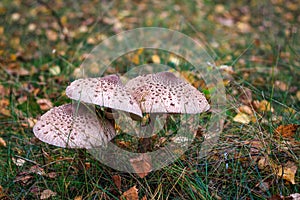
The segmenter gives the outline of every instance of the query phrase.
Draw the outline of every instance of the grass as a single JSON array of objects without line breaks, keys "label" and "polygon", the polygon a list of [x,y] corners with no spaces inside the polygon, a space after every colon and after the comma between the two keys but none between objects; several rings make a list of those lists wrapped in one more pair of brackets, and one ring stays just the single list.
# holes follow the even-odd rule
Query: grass
[{"label": "grass", "polygon": [[[267,199],[277,195],[288,196],[294,193],[300,193],[299,181],[299,170],[295,173],[295,185],[277,175],[272,166],[266,165],[262,168],[259,162],[262,158],[267,158],[276,165],[282,166],[290,161],[299,168],[299,129],[293,138],[298,142],[287,141],[286,145],[283,139],[274,137],[276,128],[282,124],[299,124],[300,99],[295,95],[300,91],[299,28],[299,3],[291,1],[272,1],[268,4],[252,1],[247,4],[242,1],[184,1],[168,0],[163,2],[141,1],[102,2],[88,1],[81,3],[55,1],[48,4],[50,9],[34,1],[5,1],[0,3],[0,39],[0,74],[1,106],[10,112],[8,116],[1,108],[0,121],[0,137],[6,141],[6,147],[0,145],[0,183],[4,193],[13,199],[39,199],[42,191],[49,189],[57,193],[52,199],[73,199],[80,196],[84,199],[119,199],[123,192],[136,185],[139,190],[139,197],[146,195],[148,199]],[[172,164],[162,169],[152,172],[143,179],[134,174],[119,172],[100,163],[89,154],[85,153],[85,167],[82,171],[78,166],[79,158],[83,153],[79,150],[71,150],[59,148],[37,141],[34,137],[29,119],[35,119],[45,112],[37,105],[37,99],[43,98],[48,99],[56,106],[70,102],[64,93],[65,88],[74,78],[73,72],[82,62],[86,54],[103,39],[121,31],[142,26],[157,26],[175,29],[203,42],[218,66],[223,65],[233,66],[234,74],[222,72],[225,79],[231,81],[226,86],[227,101],[225,126],[217,145],[205,158],[199,159],[199,150],[203,138],[199,133],[188,151]],[[189,63],[182,61],[179,66],[168,63],[168,52],[145,50],[138,56],[138,62],[132,59],[139,51],[132,52],[111,64],[120,72],[125,72],[135,66],[151,62],[151,56],[158,54],[162,63],[181,71],[189,70]],[[253,121],[246,125],[233,120],[239,107],[244,104],[242,96],[250,89],[253,100],[267,100],[275,110],[263,112],[256,110]],[[68,28],[66,39],[56,19],[51,12],[55,12],[64,27]],[[117,188],[113,180],[113,175],[119,175],[122,181],[121,188]],[[58,75],[51,73],[50,69],[57,65],[61,71]],[[17,167],[15,159],[23,158],[25,163]],[[39,172],[30,170],[37,164],[41,168]],[[122,28],[116,25],[116,20],[122,24]],[[204,83],[196,79],[201,87]],[[205,128],[205,117],[201,123]],[[21,69],[26,70],[25,75],[21,73]]]}]

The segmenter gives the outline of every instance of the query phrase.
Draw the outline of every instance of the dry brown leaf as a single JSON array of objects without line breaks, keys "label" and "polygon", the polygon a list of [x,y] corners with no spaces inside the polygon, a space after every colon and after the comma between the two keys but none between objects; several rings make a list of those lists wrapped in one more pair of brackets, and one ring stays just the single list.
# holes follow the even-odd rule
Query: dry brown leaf
[{"label": "dry brown leaf", "polygon": [[118,175],[113,175],[113,177],[112,178],[114,183],[118,189],[119,190],[121,190],[121,177]]},{"label": "dry brown leaf", "polygon": [[293,163],[289,161],[288,162],[286,165],[287,166],[281,167],[283,166],[278,166],[277,171],[277,176],[281,177],[289,182],[293,184],[297,184],[295,182],[295,175],[297,171],[297,166]]},{"label": "dry brown leaf", "polygon": [[238,113],[233,119],[233,121],[244,124],[249,124],[251,120],[250,116],[244,113]]},{"label": "dry brown leaf", "polygon": [[267,166],[269,166],[269,160],[267,158],[263,157],[258,161],[258,167],[259,169],[263,169]]},{"label": "dry brown leaf", "polygon": [[257,185],[260,189],[261,191],[265,192],[269,190],[270,188],[270,184],[267,182],[262,182]]},{"label": "dry brown leaf", "polygon": [[33,128],[33,127],[37,121],[38,120],[31,117],[28,118],[26,118],[24,123],[21,124],[23,128],[24,127],[29,128]]},{"label": "dry brown leaf", "polygon": [[251,104],[252,100],[252,92],[249,88],[243,87],[245,88],[240,89],[241,94],[239,98],[241,102],[245,105],[247,105]]},{"label": "dry brown leaf", "polygon": [[144,195],[141,200],[147,200],[147,199],[146,195]]},{"label": "dry brown leaf", "polygon": [[138,200],[138,188],[137,190],[136,186],[131,187],[129,190],[128,190],[124,192],[120,198],[122,200],[124,199],[129,200]]},{"label": "dry brown leaf", "polygon": [[6,147],[7,145],[4,139],[0,137],[0,146]]},{"label": "dry brown leaf", "polygon": [[292,138],[295,134],[300,125],[296,124],[290,124],[286,125],[281,125],[275,129],[275,136],[281,136],[285,138]]},{"label": "dry brown leaf", "polygon": [[43,168],[42,168],[37,165],[32,166],[29,170],[29,173],[33,173],[39,175],[46,175],[46,174]]},{"label": "dry brown leaf", "polygon": [[24,173],[22,173],[16,176],[16,179],[15,177],[14,182],[17,182],[23,185],[24,185],[24,186],[29,184],[33,177],[32,175],[28,175],[25,171]]},{"label": "dry brown leaf", "polygon": [[53,196],[56,196],[57,194],[58,193],[51,191],[53,190],[48,189],[44,190],[41,194],[40,198],[41,200],[44,199],[48,199]]},{"label": "dry brown leaf", "polygon": [[48,177],[52,179],[56,178],[57,174],[56,172],[49,172],[47,175]]},{"label": "dry brown leaf", "polygon": [[140,178],[143,178],[148,175],[152,168],[151,163],[151,159],[148,154],[140,154],[138,157],[130,159],[130,162],[133,168]]},{"label": "dry brown leaf", "polygon": [[53,105],[51,101],[47,99],[40,99],[38,100],[37,101],[38,105],[39,104],[41,110],[48,110],[53,107]]},{"label": "dry brown leaf", "polygon": [[47,38],[51,41],[56,41],[58,39],[58,35],[57,32],[56,32],[52,30],[48,29],[47,31],[46,29],[46,34]]},{"label": "dry brown leaf", "polygon": [[243,113],[247,114],[251,116],[253,115],[253,112],[250,106],[244,105],[243,105],[239,107],[238,110]]},{"label": "dry brown leaf", "polygon": [[282,91],[287,91],[288,87],[287,84],[281,81],[277,81],[279,80],[275,81],[275,87],[281,90]]}]

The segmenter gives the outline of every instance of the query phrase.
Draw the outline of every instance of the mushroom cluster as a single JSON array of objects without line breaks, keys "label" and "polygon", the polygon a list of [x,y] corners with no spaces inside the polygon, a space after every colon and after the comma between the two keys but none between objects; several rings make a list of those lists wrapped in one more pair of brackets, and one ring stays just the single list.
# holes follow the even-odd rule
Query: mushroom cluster
[{"label": "mushroom cluster", "polygon": [[[130,80],[124,85],[118,75],[110,75],[99,78],[78,79],[71,83],[66,90],[66,95],[78,103],[68,104],[53,108],[44,114],[38,121],[33,128],[34,135],[44,142],[61,147],[68,148],[87,148],[85,149],[95,148],[107,144],[110,140],[116,136],[114,124],[114,114],[113,110],[123,111],[130,114],[133,120],[141,120],[144,113],[154,115],[161,113],[192,114],[201,113],[207,111],[210,107],[204,95],[190,84],[182,79],[178,78],[171,72],[158,72],[160,73],[148,74],[139,76]],[[101,107],[100,111],[95,105]]]}]

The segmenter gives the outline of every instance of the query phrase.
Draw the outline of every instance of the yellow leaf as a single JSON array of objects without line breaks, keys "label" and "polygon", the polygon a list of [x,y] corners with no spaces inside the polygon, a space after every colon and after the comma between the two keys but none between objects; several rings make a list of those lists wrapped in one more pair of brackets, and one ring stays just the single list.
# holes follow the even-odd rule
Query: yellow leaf
[{"label": "yellow leaf", "polygon": [[251,118],[249,117],[250,116],[244,113],[238,113],[233,119],[233,121],[244,124],[249,124],[251,120]]},{"label": "yellow leaf", "polygon": [[2,26],[0,26],[0,34],[1,36],[4,32],[4,27]]},{"label": "yellow leaf", "polygon": [[49,71],[50,73],[55,76],[59,75],[61,71],[60,67],[57,65],[52,67],[49,69]]},{"label": "yellow leaf", "polygon": [[274,110],[270,103],[271,102],[269,102],[266,100],[262,100],[259,104],[258,110],[259,109],[261,111],[267,111],[274,112]]},{"label": "yellow leaf", "polygon": [[161,63],[160,58],[159,56],[155,54],[155,55],[152,56],[152,59],[153,63],[157,63],[157,64]]},{"label": "yellow leaf", "polygon": [[82,196],[77,196],[73,199],[76,200],[82,200]]},{"label": "yellow leaf", "polygon": [[135,64],[139,64],[140,63],[139,59],[139,55],[135,54],[131,59],[131,63],[132,62]]},{"label": "yellow leaf", "polygon": [[278,169],[277,176],[281,177],[286,180],[293,184],[295,184],[295,175],[297,171],[297,165],[296,167],[293,163],[289,162],[288,163],[290,164],[286,164],[289,166],[281,167],[283,166],[278,166]]}]

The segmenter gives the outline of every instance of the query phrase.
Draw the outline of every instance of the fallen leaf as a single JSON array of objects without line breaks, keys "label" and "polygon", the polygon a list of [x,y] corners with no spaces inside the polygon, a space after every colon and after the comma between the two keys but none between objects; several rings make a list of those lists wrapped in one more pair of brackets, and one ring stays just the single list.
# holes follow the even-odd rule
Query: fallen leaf
[{"label": "fallen leaf", "polygon": [[43,168],[42,168],[37,165],[32,166],[29,170],[29,173],[33,173],[39,175],[46,175],[46,174]]},{"label": "fallen leaf", "polygon": [[299,102],[300,100],[300,91],[297,91],[296,96],[298,100]]},{"label": "fallen leaf", "polygon": [[16,179],[15,177],[14,182],[16,182],[22,184],[24,186],[28,185],[32,179],[33,177],[32,175],[28,175],[25,171],[25,173],[22,173],[16,176]]},{"label": "fallen leaf", "polygon": [[239,107],[238,110],[243,113],[247,114],[251,116],[253,115],[253,112],[251,107],[246,105],[243,105]]},{"label": "fallen leaf", "polygon": [[263,100],[259,103],[258,108],[258,110],[262,112],[267,111],[274,112],[274,110],[270,103],[271,102],[266,101],[268,100]]},{"label": "fallen leaf", "polygon": [[151,164],[151,159],[148,154],[140,154],[138,157],[130,159],[130,162],[133,168],[140,178],[143,178],[148,175],[148,174],[151,170],[152,169]]},{"label": "fallen leaf", "polygon": [[293,163],[289,161],[286,165],[287,166],[281,167],[283,166],[278,166],[278,169],[277,176],[281,177],[286,180],[293,184],[297,184],[295,182],[295,175],[297,171],[297,166]]},{"label": "fallen leaf", "polygon": [[50,29],[46,30],[46,34],[47,38],[51,41],[56,41],[58,39],[58,35],[57,32],[56,32],[52,30],[48,30]]},{"label": "fallen leaf", "polygon": [[225,65],[221,65],[220,64],[219,69],[227,73],[228,74],[232,75],[235,74],[235,73],[232,66]]},{"label": "fallen leaf", "polygon": [[263,157],[258,161],[258,163],[257,164],[259,169],[261,169],[261,170],[265,168],[267,166],[269,166],[269,162],[267,158]]},{"label": "fallen leaf", "polygon": [[33,128],[33,127],[37,121],[38,120],[31,117],[27,118],[24,120],[26,121],[21,124],[23,128],[24,127],[29,128]]},{"label": "fallen leaf", "polygon": [[138,200],[138,188],[137,190],[136,186],[131,187],[129,190],[128,190],[124,192],[120,198],[122,200],[124,199],[129,200]]},{"label": "fallen leaf", "polygon": [[57,177],[57,176],[56,172],[50,172],[46,175],[50,178],[53,179]]},{"label": "fallen leaf", "polygon": [[0,146],[6,147],[7,145],[4,139],[0,137]]},{"label": "fallen leaf", "polygon": [[59,75],[61,72],[61,70],[59,66],[57,65],[52,67],[49,69],[50,74],[54,75],[55,76]]},{"label": "fallen leaf", "polygon": [[53,107],[53,105],[51,101],[47,99],[40,99],[38,100],[37,101],[38,105],[39,104],[41,110],[48,110]]},{"label": "fallen leaf", "polygon": [[241,89],[240,90],[241,95],[239,97],[240,101],[245,105],[247,105],[251,104],[252,100],[252,91],[248,88],[244,87]]},{"label": "fallen leaf", "polygon": [[177,66],[180,64],[180,58],[179,60],[178,56],[175,56],[171,54],[169,58],[169,62],[173,63],[176,67]]},{"label": "fallen leaf", "polygon": [[118,175],[113,175],[112,178],[114,183],[118,189],[119,190],[121,190],[121,177]]},{"label": "fallen leaf", "polygon": [[144,195],[141,200],[147,200],[147,199],[146,195]]},{"label": "fallen leaf", "polygon": [[288,87],[287,84],[281,81],[277,81],[279,80],[275,81],[275,87],[281,90],[282,91],[287,91]]},{"label": "fallen leaf", "polygon": [[157,63],[157,64],[161,63],[160,58],[159,56],[155,54],[154,56],[153,54],[152,58],[151,56],[153,63]]},{"label": "fallen leaf", "polygon": [[233,121],[244,124],[249,124],[251,120],[251,119],[247,114],[243,113],[238,113],[233,119]]},{"label": "fallen leaf", "polygon": [[82,196],[77,196],[73,199],[76,200],[82,200]]},{"label": "fallen leaf", "polygon": [[53,190],[48,189],[44,190],[41,194],[40,198],[41,200],[44,199],[48,199],[53,196],[56,196],[57,194],[58,193],[51,191]]},{"label": "fallen leaf", "polygon": [[300,125],[296,124],[290,124],[286,125],[281,125],[275,129],[275,136],[281,136],[285,138],[292,138],[295,134]]},{"label": "fallen leaf", "polygon": [[13,163],[17,166],[23,166],[26,161],[24,159],[18,158],[12,158]]},{"label": "fallen leaf", "polygon": [[139,55],[136,54],[134,55],[133,56],[131,59],[131,62],[137,65],[138,64],[140,63],[139,59]]}]

